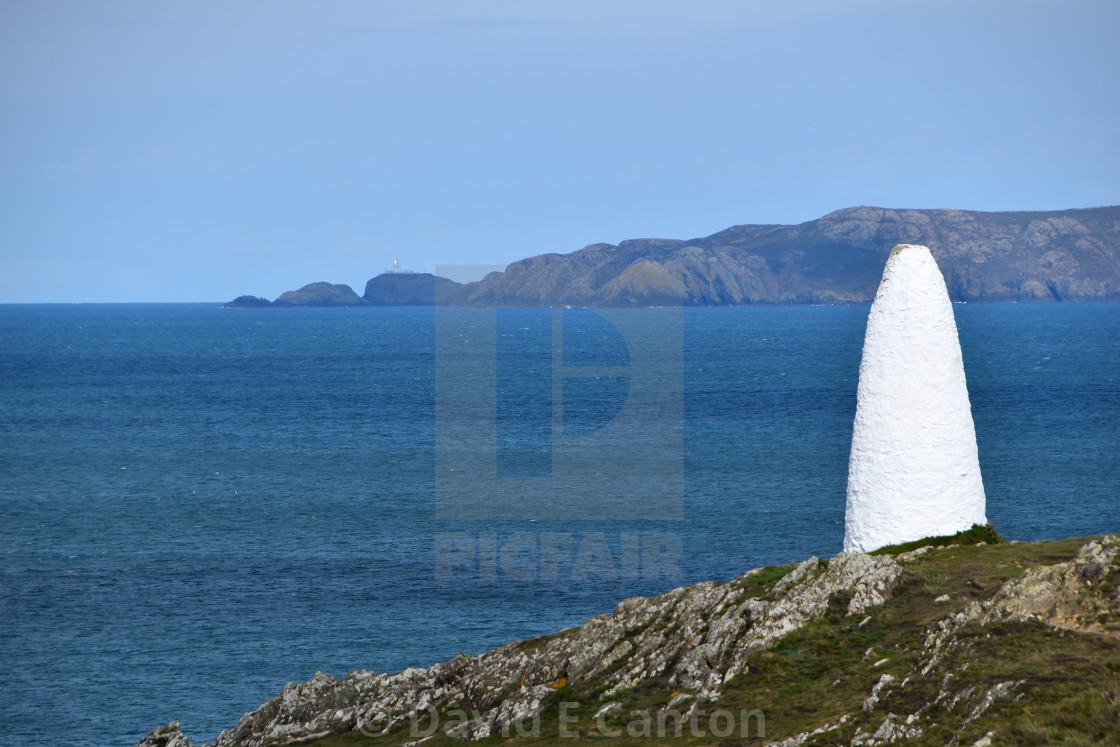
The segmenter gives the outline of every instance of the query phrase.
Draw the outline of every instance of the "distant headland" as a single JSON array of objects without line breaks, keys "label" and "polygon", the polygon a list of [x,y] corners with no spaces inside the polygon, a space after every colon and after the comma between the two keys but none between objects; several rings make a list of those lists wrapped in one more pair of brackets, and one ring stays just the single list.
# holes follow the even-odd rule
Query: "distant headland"
[{"label": "distant headland", "polygon": [[763,305],[770,304],[854,304],[871,302],[887,255],[897,243],[928,245],[942,270],[952,301],[1008,302],[1120,300],[1120,206],[1041,212],[986,212],[959,210],[901,210],[862,206],[844,209],[798,225],[738,225],[697,240],[633,239],[615,245],[600,243],[566,254],[544,254],[513,262],[506,270],[466,284],[427,273],[387,272],[370,279],[360,297],[349,285],[315,282],[271,300],[241,295],[225,307],[373,306],[541,307],[565,305],[598,307]]}]

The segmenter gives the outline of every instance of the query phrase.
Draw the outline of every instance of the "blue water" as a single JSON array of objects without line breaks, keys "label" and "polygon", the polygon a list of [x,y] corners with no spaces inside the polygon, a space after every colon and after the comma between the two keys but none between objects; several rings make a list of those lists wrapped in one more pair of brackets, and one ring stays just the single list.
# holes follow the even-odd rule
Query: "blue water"
[{"label": "blue water", "polygon": [[[612,608],[619,599],[707,579],[725,580],[751,567],[840,551],[846,465],[866,307],[687,309],[683,315],[683,520],[636,510],[630,520],[582,521],[559,512],[553,521],[435,520],[435,323],[432,309],[217,309],[210,305],[0,305],[0,558],[0,745],[129,745],[156,725],[179,718],[191,739],[208,742],[290,681],[357,668],[392,671],[482,651],[512,638],[551,632]],[[991,520],[1006,536],[1028,540],[1120,531],[1120,304],[956,305]],[[521,568],[476,561],[454,565],[449,579],[437,579],[437,536],[492,542],[571,538],[552,571],[532,549],[520,553]],[[631,566],[637,551],[665,538],[679,540],[680,556],[646,579]],[[601,551],[590,574],[574,573],[578,548]],[[618,408],[616,386],[605,405]]]}]

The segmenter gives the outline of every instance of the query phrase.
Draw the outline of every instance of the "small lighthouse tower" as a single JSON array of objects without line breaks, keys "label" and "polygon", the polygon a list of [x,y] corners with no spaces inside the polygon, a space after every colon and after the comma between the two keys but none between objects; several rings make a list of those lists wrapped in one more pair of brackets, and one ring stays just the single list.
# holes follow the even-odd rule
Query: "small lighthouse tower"
[{"label": "small lighthouse tower", "polygon": [[869,314],[861,361],[847,485],[844,551],[864,552],[929,536],[952,534],[986,522],[986,500],[979,467],[976,441],[955,319],[942,274],[927,246],[900,244],[892,250]]}]

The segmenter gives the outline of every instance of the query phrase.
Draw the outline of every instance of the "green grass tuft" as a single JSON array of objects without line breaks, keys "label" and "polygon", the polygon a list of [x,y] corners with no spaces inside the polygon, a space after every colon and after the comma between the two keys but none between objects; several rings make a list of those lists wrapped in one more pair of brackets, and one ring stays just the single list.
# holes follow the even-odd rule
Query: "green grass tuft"
[{"label": "green grass tuft", "polygon": [[975,524],[969,529],[956,534],[930,537],[920,539],[905,543],[885,546],[871,552],[871,555],[895,554],[912,551],[926,546],[935,547],[944,547],[952,545],[972,545],[980,543],[993,544],[1000,544],[1007,541],[998,533],[990,522],[983,526]]}]

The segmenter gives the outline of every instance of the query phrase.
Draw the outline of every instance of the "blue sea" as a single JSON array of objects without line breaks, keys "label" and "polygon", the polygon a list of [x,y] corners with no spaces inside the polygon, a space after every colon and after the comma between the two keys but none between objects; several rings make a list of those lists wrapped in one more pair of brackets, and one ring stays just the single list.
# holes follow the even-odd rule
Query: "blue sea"
[{"label": "blue sea", "polygon": [[[126,745],[175,718],[195,741],[210,741],[289,682],[358,669],[394,672],[574,625],[626,598],[709,579],[726,580],[753,567],[835,554],[841,549],[846,471],[866,306],[633,310],[621,320],[666,349],[665,407],[630,422],[630,435],[605,450],[604,491],[633,485],[618,518],[596,519],[571,507],[599,496],[552,499],[546,516],[462,519],[438,510],[439,436],[457,432],[435,405],[440,376],[470,382],[469,365],[439,360],[436,311],[422,308],[221,309],[212,304],[0,306],[0,745]],[[955,305],[991,519],[1010,539],[1048,539],[1120,531],[1120,304]],[[556,332],[538,311],[498,313],[498,387],[513,388],[475,416],[494,419],[500,449],[492,499],[503,498],[502,481],[552,476],[547,403],[554,381],[517,355],[519,339],[535,351]],[[576,439],[610,421],[638,386],[636,375],[624,385],[586,376],[563,392]],[[615,377],[642,363],[589,311],[562,332]],[[439,311],[459,327],[486,336],[486,312]],[[669,455],[667,477],[653,481],[638,457],[657,446]],[[676,497],[678,511],[645,509],[645,491]],[[530,477],[519,476],[509,454],[529,457]],[[667,318],[680,334],[658,337]]]}]

